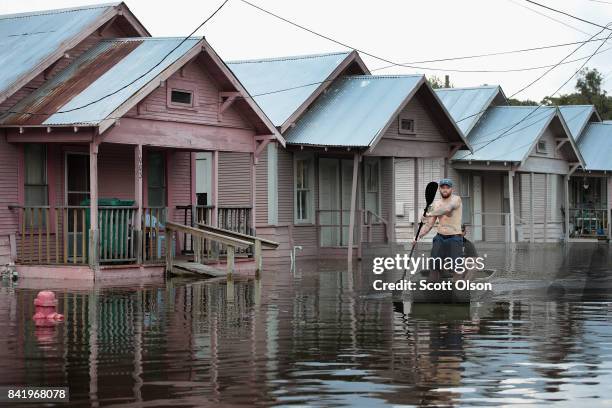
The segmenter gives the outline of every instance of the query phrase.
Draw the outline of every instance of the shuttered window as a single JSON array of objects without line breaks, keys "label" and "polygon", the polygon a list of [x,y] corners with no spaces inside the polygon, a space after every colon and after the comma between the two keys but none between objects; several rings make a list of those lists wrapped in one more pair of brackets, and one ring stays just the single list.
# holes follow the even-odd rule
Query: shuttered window
[{"label": "shuttered window", "polygon": [[46,146],[42,144],[26,144],[24,147],[24,165],[25,169],[24,180],[24,196],[25,200],[24,204],[27,206],[43,206],[48,205],[48,197],[47,166],[47,155]]},{"label": "shuttered window", "polygon": [[314,209],[313,200],[314,166],[314,160],[312,156],[299,156],[295,158],[294,167],[295,175],[294,179],[295,191],[295,219],[296,223],[308,223],[313,222],[313,214]]},{"label": "shuttered window", "polygon": [[[47,153],[46,146],[42,144],[25,144],[24,149],[24,206],[44,206],[48,205],[47,159]],[[44,217],[38,217],[45,212],[36,211],[32,212],[26,212],[26,225],[31,225],[46,226],[46,221]]]},{"label": "shuttered window", "polygon": [[366,210],[372,211],[374,213],[380,216],[380,159],[377,158],[373,159],[369,158],[365,160],[364,167],[364,180],[365,206]]}]

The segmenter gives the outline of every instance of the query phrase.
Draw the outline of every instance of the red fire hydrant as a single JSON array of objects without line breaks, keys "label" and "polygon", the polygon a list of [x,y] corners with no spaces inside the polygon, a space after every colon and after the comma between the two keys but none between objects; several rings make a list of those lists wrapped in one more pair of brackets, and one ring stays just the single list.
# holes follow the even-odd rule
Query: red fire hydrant
[{"label": "red fire hydrant", "polygon": [[37,325],[46,321],[60,321],[64,319],[64,316],[56,312],[56,308],[58,302],[55,296],[54,292],[45,290],[38,293],[36,298],[34,302],[36,312],[33,318],[36,321]]}]

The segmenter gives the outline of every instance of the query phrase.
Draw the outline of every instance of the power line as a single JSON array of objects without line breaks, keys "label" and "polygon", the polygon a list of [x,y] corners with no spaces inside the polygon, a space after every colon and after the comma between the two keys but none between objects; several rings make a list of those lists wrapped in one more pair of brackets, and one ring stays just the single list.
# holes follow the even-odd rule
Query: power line
[{"label": "power line", "polygon": [[[473,152],[469,152],[465,155],[459,159],[459,160],[464,158],[481,150],[489,145],[493,142],[507,136],[508,131],[509,131],[524,121],[536,112],[543,105],[538,105],[526,115],[509,129],[498,136],[491,140],[483,146]],[[585,67],[588,62],[603,45],[606,41],[603,41],[588,59],[581,65],[579,69],[574,72],[567,80],[550,95],[552,97],[557,93]],[[543,76],[541,76],[522,89],[514,93],[511,97],[512,97],[521,92],[539,80]],[[601,31],[594,35],[594,36],[598,35],[609,27],[604,26]],[[607,41],[612,35],[612,29],[606,40]],[[577,51],[580,46],[571,53]],[[565,59],[571,55],[570,54],[563,59]],[[546,72],[549,73],[552,69]]]},{"label": "power line", "polygon": [[222,9],[229,0],[225,0],[216,10],[191,32],[188,36],[183,38],[181,42],[170,51],[154,65],[149,69],[130,82],[112,92],[111,92],[100,97],[83,105],[73,108],[55,112],[54,114],[60,114],[67,113],[82,109],[97,103],[107,98],[116,94],[130,86],[151,72],[160,65],[175,51],[190,38]]},{"label": "power line", "polygon": [[[536,47],[505,51],[471,55],[465,56],[450,57],[437,59],[417,61],[404,62],[404,64],[419,64],[435,62],[440,62],[458,60],[472,59],[493,56],[505,55],[518,53],[529,52],[562,47],[580,44],[586,42],[602,41],[606,39],[601,37],[580,41],[572,42]],[[387,66],[370,70],[372,71],[384,69],[392,66]]]},{"label": "power line", "polygon": [[581,33],[586,35],[590,35],[591,34],[587,32],[573,26],[561,20],[555,18],[544,13],[527,6],[519,3],[518,1],[512,0],[507,0],[518,6],[525,9],[530,11],[543,17],[550,20],[565,26],[575,31],[577,31]]},{"label": "power line", "polygon": [[[473,70],[451,69],[444,68],[422,67],[418,67],[418,69],[428,70],[435,71],[454,72],[467,73],[505,73],[522,72],[531,71],[553,67],[557,66],[557,64],[548,64],[550,65],[545,65],[529,67],[509,69],[489,70]],[[576,62],[589,58],[589,56],[585,56],[571,60],[565,61],[560,65],[563,65],[571,63]],[[371,69],[370,72],[374,72],[394,67],[397,65],[387,65],[387,66]],[[606,52],[612,49],[612,47],[596,52],[599,54]],[[587,41],[582,43],[584,44],[591,41]],[[582,42],[576,42],[577,44]]]},{"label": "power line", "polygon": [[604,26],[594,22],[573,15],[567,12],[550,7],[532,0],[524,0],[527,2],[546,9],[566,16],[588,24],[601,28],[604,30],[608,30],[612,31],[608,26]]}]

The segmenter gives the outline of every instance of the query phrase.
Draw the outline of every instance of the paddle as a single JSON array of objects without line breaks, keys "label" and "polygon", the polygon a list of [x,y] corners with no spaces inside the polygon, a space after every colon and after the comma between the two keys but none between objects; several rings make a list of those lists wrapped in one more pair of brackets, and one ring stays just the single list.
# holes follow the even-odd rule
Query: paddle
[{"label": "paddle", "polygon": [[[425,216],[429,207],[433,202],[438,189],[438,182],[431,182],[427,184],[425,192],[426,205],[423,214]],[[413,242],[409,258],[412,258],[421,229],[423,225],[423,222],[421,218],[418,227],[415,237],[415,241]],[[405,268],[402,280],[406,278],[406,272],[408,271]]]}]

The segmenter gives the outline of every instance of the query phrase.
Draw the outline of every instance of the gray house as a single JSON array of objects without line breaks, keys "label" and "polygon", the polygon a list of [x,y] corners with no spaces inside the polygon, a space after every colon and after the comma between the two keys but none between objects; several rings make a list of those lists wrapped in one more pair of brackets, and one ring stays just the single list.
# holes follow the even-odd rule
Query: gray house
[{"label": "gray house", "polygon": [[585,161],[585,167],[578,168],[571,176],[569,182],[569,230],[571,238],[603,238],[612,236],[610,217],[612,206],[612,125],[609,121],[602,122],[593,105],[576,105],[574,106],[561,106],[560,110],[566,121]]},{"label": "gray house", "polygon": [[[302,256],[343,256],[354,248],[359,255],[363,243],[390,242],[405,239],[412,233],[415,215],[424,204],[420,196],[426,183],[447,174],[449,160],[457,149],[469,149],[464,136],[436,94],[422,75],[402,76],[370,76],[357,53],[346,53],[232,62],[227,63],[265,112],[281,130],[287,142],[286,150],[271,143],[258,164],[258,206],[257,231],[283,243],[287,249],[297,245],[303,246]],[[278,256],[287,256],[281,249]],[[274,92],[281,89],[290,91]]]},{"label": "gray house", "polygon": [[457,151],[452,158],[452,173],[458,181],[458,191],[464,202],[464,222],[471,226],[470,231],[471,236],[475,241],[506,242],[526,241],[535,242],[553,242],[567,237],[569,220],[567,211],[569,199],[568,183],[569,177],[584,161],[559,108],[543,106],[505,106],[503,93],[499,87],[441,89],[437,92],[459,125],[463,127],[473,151]]}]

